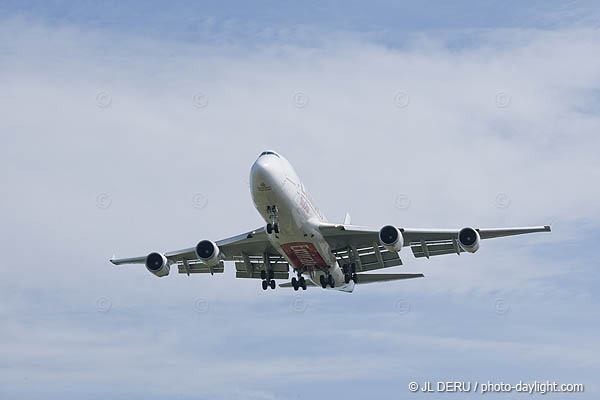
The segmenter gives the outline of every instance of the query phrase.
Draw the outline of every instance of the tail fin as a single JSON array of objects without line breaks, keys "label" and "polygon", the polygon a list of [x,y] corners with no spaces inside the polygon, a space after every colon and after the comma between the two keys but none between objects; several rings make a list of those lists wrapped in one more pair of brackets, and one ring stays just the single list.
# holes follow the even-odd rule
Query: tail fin
[{"label": "tail fin", "polygon": [[342,222],[346,225],[349,225],[351,222],[351,218],[349,213],[347,211],[345,215],[344,222]]}]

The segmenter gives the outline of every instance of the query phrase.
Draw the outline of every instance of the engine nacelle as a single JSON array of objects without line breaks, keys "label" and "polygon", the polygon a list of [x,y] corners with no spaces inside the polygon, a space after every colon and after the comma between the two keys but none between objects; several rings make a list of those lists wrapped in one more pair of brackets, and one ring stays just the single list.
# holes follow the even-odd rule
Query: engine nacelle
[{"label": "engine nacelle", "polygon": [[147,270],[156,276],[161,277],[168,275],[170,271],[170,265],[166,257],[162,254],[157,252],[153,252],[148,255],[145,260],[145,263]]},{"label": "engine nacelle", "polygon": [[467,227],[460,230],[458,236],[458,242],[462,249],[468,252],[472,253],[476,252],[479,248],[480,244],[480,236],[478,232],[474,229],[469,227]]},{"label": "engine nacelle", "polygon": [[379,239],[381,243],[387,251],[399,252],[403,246],[404,242],[402,234],[396,227],[391,225],[387,225],[382,228],[379,232]]},{"label": "engine nacelle", "polygon": [[204,263],[211,267],[216,266],[220,261],[220,251],[217,245],[213,242],[209,240],[202,240],[197,244],[196,249],[196,253],[199,259]]}]

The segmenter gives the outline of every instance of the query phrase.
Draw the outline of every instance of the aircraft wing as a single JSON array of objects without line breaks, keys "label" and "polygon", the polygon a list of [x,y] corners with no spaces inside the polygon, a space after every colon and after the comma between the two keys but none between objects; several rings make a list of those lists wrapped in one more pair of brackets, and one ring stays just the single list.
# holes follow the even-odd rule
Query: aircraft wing
[{"label": "aircraft wing", "polygon": [[[374,269],[378,269],[401,264],[398,253],[386,251],[379,241],[379,229],[372,227],[341,224],[322,224],[319,229],[336,254],[341,255],[343,259],[354,260],[357,264],[357,270],[361,271]],[[448,254],[459,254],[464,252],[457,240],[460,229],[416,229],[397,227],[404,239],[404,247],[410,247],[415,257],[427,257]],[[542,226],[507,228],[475,228],[481,239],[485,239],[539,232],[548,232],[552,229],[548,225]],[[363,259],[370,261],[372,265],[366,269],[358,269],[364,265]],[[388,262],[394,256],[398,257],[398,261]]]},{"label": "aircraft wing", "polygon": [[[260,279],[260,273],[265,263],[269,263],[275,274],[274,279],[289,279],[289,266],[283,257],[273,248],[268,239],[265,231],[262,227],[255,230],[215,242],[221,252],[221,261],[215,266],[210,267],[197,258],[195,247],[163,253],[170,265],[178,267],[179,273],[212,273],[224,273],[224,261],[235,261],[237,278],[253,278]],[[110,262],[116,265],[129,264],[144,264],[147,256],[138,256],[129,258],[111,259]]]}]

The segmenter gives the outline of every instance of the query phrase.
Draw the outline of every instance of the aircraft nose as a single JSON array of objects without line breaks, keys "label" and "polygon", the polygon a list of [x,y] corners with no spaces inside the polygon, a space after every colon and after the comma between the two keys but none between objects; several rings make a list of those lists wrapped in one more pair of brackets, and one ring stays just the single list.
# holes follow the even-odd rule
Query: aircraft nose
[{"label": "aircraft nose", "polygon": [[279,168],[280,161],[276,156],[268,155],[263,155],[256,160],[251,169],[251,180],[253,189],[261,191],[267,191],[272,190],[274,185],[278,184],[278,178],[281,168]]}]

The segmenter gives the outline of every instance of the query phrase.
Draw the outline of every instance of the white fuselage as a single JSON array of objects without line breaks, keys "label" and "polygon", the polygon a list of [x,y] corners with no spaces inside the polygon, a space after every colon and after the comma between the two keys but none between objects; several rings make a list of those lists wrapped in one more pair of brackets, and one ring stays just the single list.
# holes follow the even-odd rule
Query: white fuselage
[{"label": "white fuselage", "polygon": [[[309,196],[298,175],[288,161],[280,155],[273,152],[267,152],[258,158],[251,168],[250,177],[251,195],[256,208],[267,223],[277,222],[279,226],[279,233],[274,232],[268,235],[270,241],[274,248],[282,255],[293,269],[307,272],[310,278],[315,284],[319,285],[320,276],[329,273],[333,276],[336,288],[345,288],[349,285],[344,283],[344,275],[329,245],[320,233],[319,225],[326,220],[324,216]],[[276,217],[274,222],[270,209],[275,205],[277,209]]]}]

